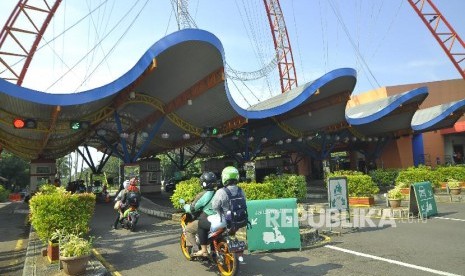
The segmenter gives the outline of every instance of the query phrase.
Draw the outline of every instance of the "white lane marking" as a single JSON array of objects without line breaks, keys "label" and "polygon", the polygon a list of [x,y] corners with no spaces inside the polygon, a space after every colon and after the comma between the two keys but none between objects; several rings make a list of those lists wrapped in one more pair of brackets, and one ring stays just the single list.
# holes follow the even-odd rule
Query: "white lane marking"
[{"label": "white lane marking", "polygon": [[442,217],[433,217],[436,219],[450,220],[454,221],[458,221],[465,222],[465,220],[463,219],[450,218]]},{"label": "white lane marking", "polygon": [[440,275],[455,276],[460,276],[460,275],[442,271],[437,270],[425,267],[415,265],[398,261],[380,257],[363,253],[350,250],[334,246],[328,245],[324,247],[329,248],[335,250],[340,251],[351,254],[372,259],[386,262],[419,270],[436,274]]}]

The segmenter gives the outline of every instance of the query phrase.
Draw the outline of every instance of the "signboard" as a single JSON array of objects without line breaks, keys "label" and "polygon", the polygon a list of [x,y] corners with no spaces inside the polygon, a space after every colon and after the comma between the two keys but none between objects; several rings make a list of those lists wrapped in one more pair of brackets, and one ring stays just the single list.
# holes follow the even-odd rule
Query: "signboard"
[{"label": "signboard", "polygon": [[414,215],[418,216],[423,219],[437,214],[437,208],[432,187],[430,182],[421,182],[419,183],[415,183],[411,185],[410,192],[410,199],[409,212]]},{"label": "signboard", "polygon": [[247,208],[250,222],[252,227],[247,230],[247,242],[249,251],[262,250],[301,248],[301,244],[299,228],[299,223],[297,209],[297,200],[294,198],[287,198],[283,199],[261,200],[255,200],[247,201]]},{"label": "signboard", "polygon": [[349,211],[348,193],[347,184],[347,177],[330,177],[328,181],[328,195],[329,205],[330,209],[335,209],[341,211]]}]

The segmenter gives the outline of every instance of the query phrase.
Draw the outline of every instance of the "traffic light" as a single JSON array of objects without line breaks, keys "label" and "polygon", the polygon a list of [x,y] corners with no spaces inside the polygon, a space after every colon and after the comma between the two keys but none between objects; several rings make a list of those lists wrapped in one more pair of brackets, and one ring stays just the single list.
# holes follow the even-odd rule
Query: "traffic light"
[{"label": "traffic light", "polygon": [[234,130],[234,135],[238,137],[244,135],[245,133],[245,129],[241,128]]},{"label": "traffic light", "polygon": [[33,129],[37,128],[37,123],[35,119],[27,118],[28,119],[20,118],[16,118],[13,120],[13,124],[14,128],[19,129],[27,128],[29,129]]},{"label": "traffic light", "polygon": [[70,129],[75,130],[85,129],[89,128],[90,124],[90,122],[86,121],[70,121]]},{"label": "traffic light", "polygon": [[219,129],[216,127],[205,127],[203,131],[203,133],[207,136],[217,136],[219,133]]}]

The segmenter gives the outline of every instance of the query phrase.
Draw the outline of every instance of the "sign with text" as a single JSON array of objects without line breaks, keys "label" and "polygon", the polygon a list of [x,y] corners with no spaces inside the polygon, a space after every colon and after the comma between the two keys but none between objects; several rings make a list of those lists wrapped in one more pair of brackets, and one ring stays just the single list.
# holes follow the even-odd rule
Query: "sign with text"
[{"label": "sign with text", "polygon": [[423,219],[437,214],[437,208],[432,187],[431,182],[421,182],[419,183],[415,183],[411,185],[410,192],[410,199],[409,212],[414,215],[418,216]]},{"label": "sign with text", "polygon": [[247,230],[247,242],[249,251],[262,250],[301,248],[301,244],[297,208],[296,198],[285,198],[283,199],[261,200],[255,200],[247,201],[248,218],[251,224],[251,228]]},{"label": "sign with text", "polygon": [[349,211],[348,193],[347,184],[347,177],[330,177],[328,180],[328,195],[329,205],[330,209],[336,209],[340,211]]}]

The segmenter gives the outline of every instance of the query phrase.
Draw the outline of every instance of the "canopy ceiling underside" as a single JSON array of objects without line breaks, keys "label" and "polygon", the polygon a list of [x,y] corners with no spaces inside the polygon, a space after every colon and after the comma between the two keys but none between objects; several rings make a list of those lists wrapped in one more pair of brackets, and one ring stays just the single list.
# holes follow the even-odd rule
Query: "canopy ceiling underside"
[{"label": "canopy ceiling underside", "polygon": [[[71,94],[49,94],[25,88],[0,80],[0,144],[6,149],[26,159],[53,159],[63,156],[84,144],[103,150],[108,149],[115,155],[123,159],[130,154],[131,161],[182,147],[203,155],[245,154],[249,152],[255,154],[290,150],[304,152],[308,149],[321,150],[322,141],[331,136],[332,143],[342,143],[342,138],[350,135],[365,136],[389,136],[401,131],[426,131],[442,127],[450,127],[456,122],[455,117],[465,111],[464,101],[418,112],[418,107],[428,95],[426,88],[420,88],[374,102],[346,109],[347,102],[356,84],[356,71],[349,68],[336,69],[313,81],[245,109],[241,108],[231,96],[225,81],[223,48],[219,40],[212,34],[201,30],[188,29],[171,34],[153,45],[126,74],[109,84],[89,91]],[[15,129],[12,124],[13,118],[34,118],[37,122],[37,129]],[[72,130],[69,125],[72,120],[91,122],[88,129]],[[220,135],[206,138],[202,133],[206,127],[218,127]],[[237,136],[232,131],[246,126],[247,133]]]}]

